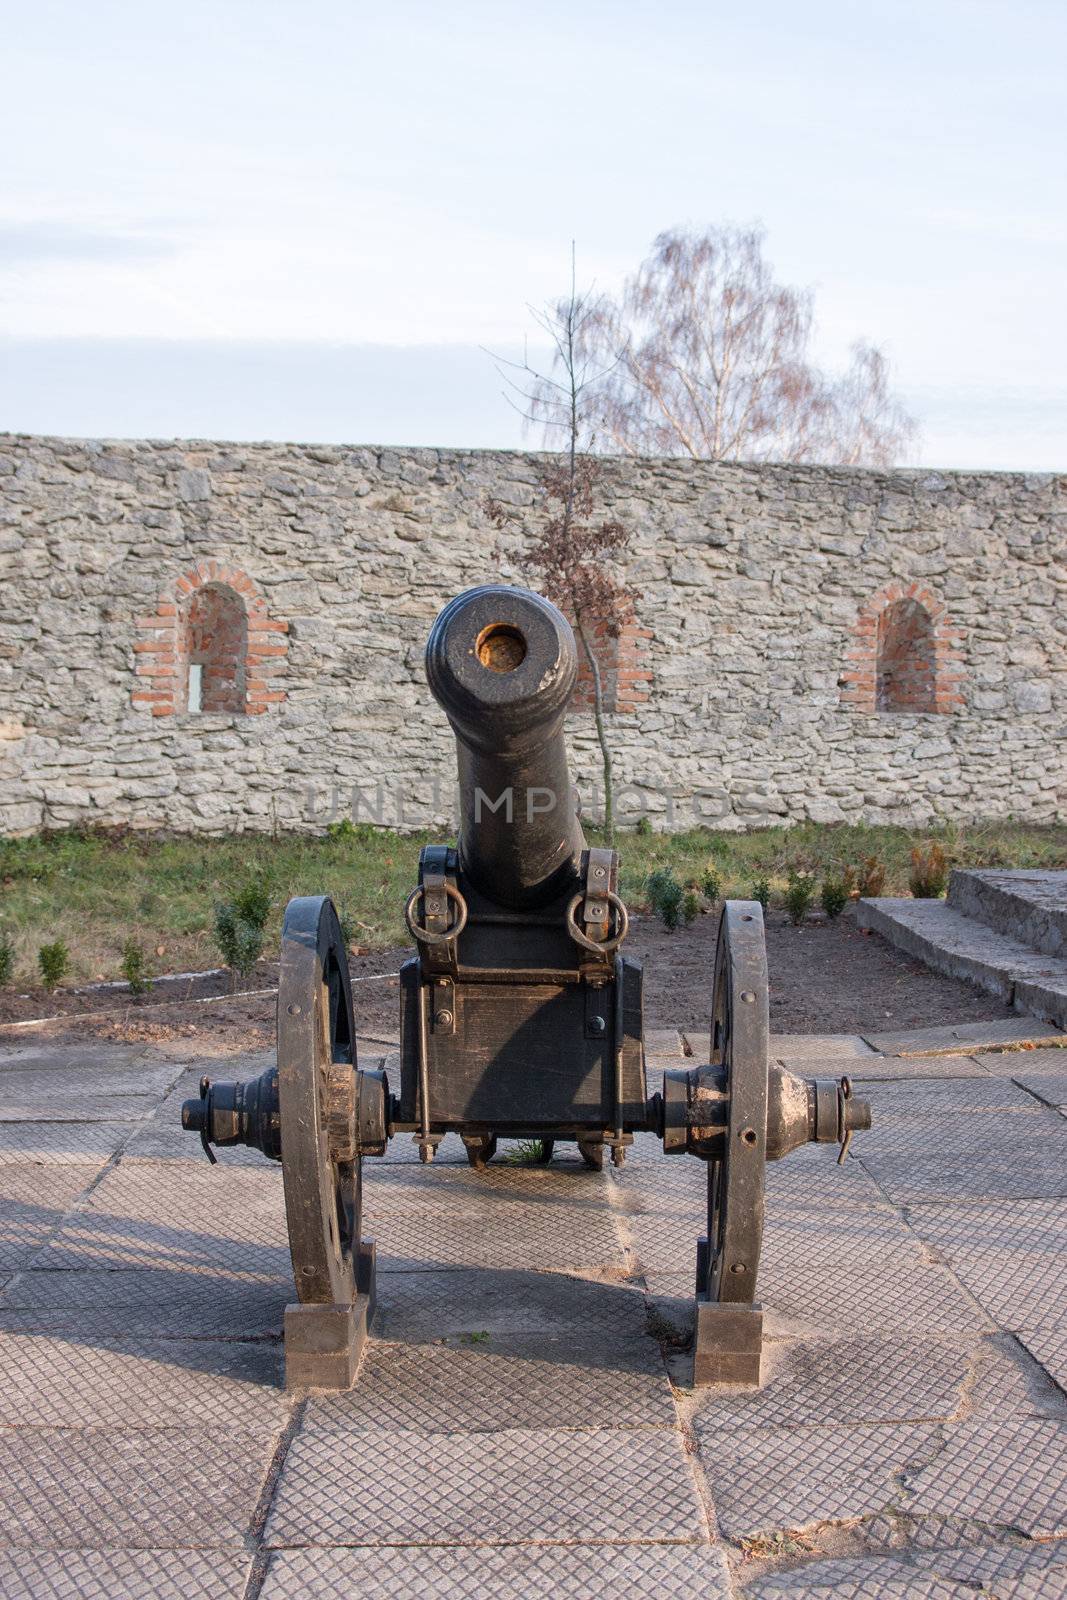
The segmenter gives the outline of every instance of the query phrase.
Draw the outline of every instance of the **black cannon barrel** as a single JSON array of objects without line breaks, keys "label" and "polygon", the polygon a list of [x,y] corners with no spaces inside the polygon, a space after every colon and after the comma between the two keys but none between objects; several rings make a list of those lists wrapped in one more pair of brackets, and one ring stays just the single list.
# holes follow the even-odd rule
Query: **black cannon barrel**
[{"label": "black cannon barrel", "polygon": [[557,608],[531,590],[489,584],[460,594],[438,616],[427,643],[426,670],[431,690],[447,716],[456,736],[461,805],[459,850],[462,870],[478,890],[504,907],[519,910],[546,903],[575,882],[585,842],[575,806],[563,734],[563,721],[577,675],[577,653],[572,629]]}]

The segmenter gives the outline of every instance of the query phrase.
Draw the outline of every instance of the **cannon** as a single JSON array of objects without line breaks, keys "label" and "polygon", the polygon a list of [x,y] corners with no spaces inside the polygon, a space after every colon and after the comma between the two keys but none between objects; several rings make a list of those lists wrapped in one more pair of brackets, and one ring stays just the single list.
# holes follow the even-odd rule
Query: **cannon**
[{"label": "cannon", "polygon": [[546,1162],[558,1141],[573,1140],[588,1168],[621,1163],[636,1133],[656,1135],[667,1154],[694,1157],[707,1164],[707,1231],[697,1242],[694,1383],[758,1384],[763,1329],[756,1289],[764,1216],[765,1165],[810,1141],[839,1143],[842,1160],[853,1131],[870,1126],[870,1108],[843,1079],[805,1079],[769,1061],[768,981],[762,908],[757,902],[729,901],[722,912],[711,984],[709,1060],[664,1075],[662,1091],[648,1092],[643,1041],[642,966],[621,952],[629,926],[615,850],[587,845],[569,775],[563,728],[578,672],[574,634],[561,612],[525,589],[492,585],[459,594],[436,618],[425,650],[427,679],[456,736],[461,816],[457,844],[424,846],[405,914],[418,953],[401,967],[399,1081],[359,1066],[348,961],[334,906],[327,897],[297,897],[286,908],[281,940],[276,1063],[251,1083],[201,1082],[199,1098],[184,1102],[181,1121],[214,1160],[214,1146],[250,1145],[281,1165],[296,1295],[284,1318],[287,1383],[294,1387],[347,1388],[353,1381],[375,1301],[374,1246],[362,1236],[361,1161],[384,1153],[390,1138],[410,1133],[427,1163],[448,1131],[459,1134],[474,1168],[491,1161],[500,1137],[538,1139]]}]

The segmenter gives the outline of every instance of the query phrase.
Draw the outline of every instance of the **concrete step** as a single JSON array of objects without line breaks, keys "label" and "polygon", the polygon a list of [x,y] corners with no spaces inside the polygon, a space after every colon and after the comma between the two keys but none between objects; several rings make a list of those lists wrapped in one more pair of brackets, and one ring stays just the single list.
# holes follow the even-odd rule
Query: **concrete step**
[{"label": "concrete step", "polygon": [[971,982],[1013,1006],[1059,1028],[1067,1028],[1067,960],[1049,955],[960,912],[956,907],[940,900],[880,898],[859,900],[856,910],[859,926],[869,928],[941,973]]},{"label": "concrete step", "polygon": [[1038,870],[954,869],[951,874],[947,904],[958,912],[1047,955],[1067,960],[1067,871]]}]

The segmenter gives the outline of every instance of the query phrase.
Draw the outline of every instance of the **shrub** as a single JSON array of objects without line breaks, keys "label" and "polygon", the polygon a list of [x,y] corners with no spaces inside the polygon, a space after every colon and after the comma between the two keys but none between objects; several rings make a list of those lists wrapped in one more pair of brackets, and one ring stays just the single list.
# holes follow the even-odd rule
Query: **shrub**
[{"label": "shrub", "polygon": [[768,910],[770,899],[770,884],[766,878],[760,878],[753,883],[751,891],[751,899],[759,903],[765,914]]},{"label": "shrub", "polygon": [[717,902],[721,896],[722,884],[720,874],[713,868],[709,867],[704,874],[701,887],[704,897],[710,902]]},{"label": "shrub", "polygon": [[248,977],[262,953],[264,939],[262,926],[256,926],[239,916],[235,904],[226,903],[215,906],[215,940],[225,966],[229,968],[234,976]]},{"label": "shrub", "polygon": [[234,892],[232,902],[235,913],[239,920],[260,931],[264,928],[271,906],[271,896],[269,884],[263,876],[252,876]]},{"label": "shrub", "polygon": [[6,932],[0,932],[0,985],[6,985],[11,981],[14,969],[15,949],[12,939]]},{"label": "shrub", "polygon": [[670,868],[658,868],[649,874],[646,883],[646,892],[649,904],[654,913],[659,916],[668,932],[676,929],[683,915],[683,906],[685,891]]},{"label": "shrub", "polygon": [[918,846],[911,851],[911,866],[909,885],[914,898],[938,898],[944,893],[948,877],[948,863],[943,850],[938,844],[932,843],[924,850]]},{"label": "shrub", "polygon": [[849,899],[849,886],[844,876],[827,875],[823,880],[820,893],[822,907],[828,918],[832,920],[840,915]]},{"label": "shrub", "polygon": [[700,903],[697,893],[690,887],[685,893],[682,901],[681,914],[684,922],[687,926],[691,924],[699,914],[700,908]]},{"label": "shrub", "polygon": [[67,973],[69,966],[69,950],[62,938],[41,946],[38,951],[38,963],[45,989],[51,992]]},{"label": "shrub", "polygon": [[800,926],[813,902],[815,895],[815,884],[810,874],[794,870],[790,872],[788,885],[785,896],[785,905],[793,926]]},{"label": "shrub", "polygon": [[647,815],[643,815],[636,821],[635,830],[638,835],[644,837],[651,836],[653,832],[653,827],[650,819]]},{"label": "shrub", "polygon": [[121,965],[121,970],[132,995],[143,995],[152,989],[152,979],[149,973],[147,960],[144,950],[138,942],[131,938],[124,943]]},{"label": "shrub", "polygon": [[860,896],[866,898],[876,898],[882,895],[885,887],[886,869],[876,855],[870,855],[863,860],[858,872],[858,887]]},{"label": "shrub", "polygon": [[338,922],[343,941],[347,950],[355,940],[357,924],[356,919],[348,909],[341,905],[336,905],[335,909],[337,913]]}]

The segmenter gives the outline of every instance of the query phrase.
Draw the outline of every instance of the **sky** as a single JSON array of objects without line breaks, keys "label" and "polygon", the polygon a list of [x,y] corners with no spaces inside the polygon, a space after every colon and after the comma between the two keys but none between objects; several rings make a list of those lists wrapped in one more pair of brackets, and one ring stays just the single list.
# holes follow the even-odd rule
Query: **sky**
[{"label": "sky", "polygon": [[489,354],[540,356],[531,310],[567,290],[573,240],[580,282],[615,292],[665,227],[761,223],[777,276],[815,291],[818,360],[835,369],[862,336],[886,351],[898,392],[921,424],[913,465],[1062,471],[1067,457],[1067,95],[1067,7],[1059,0],[767,0],[758,6],[720,0],[427,4],[404,0],[185,0],[180,8],[150,0],[1,0],[5,65],[0,127],[0,430],[98,437],[172,436],[496,447],[521,446],[524,435]]}]

